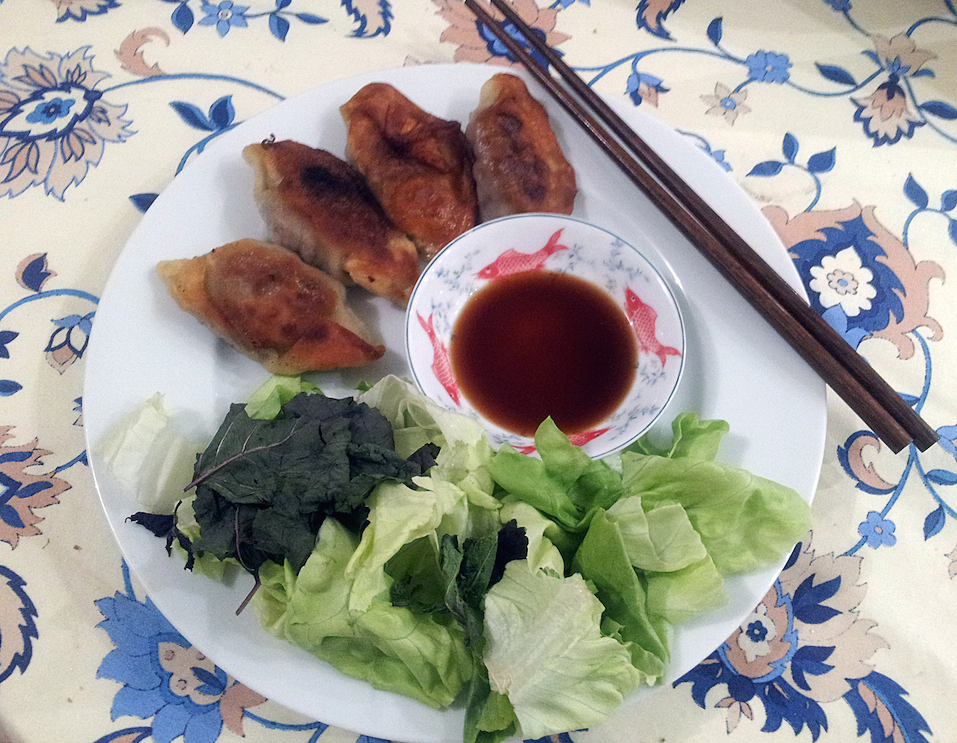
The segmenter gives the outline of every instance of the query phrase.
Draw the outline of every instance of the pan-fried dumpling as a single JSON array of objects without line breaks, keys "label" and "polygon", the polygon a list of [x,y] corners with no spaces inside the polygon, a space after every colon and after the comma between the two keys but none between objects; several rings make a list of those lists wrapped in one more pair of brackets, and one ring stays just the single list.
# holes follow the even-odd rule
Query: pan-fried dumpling
[{"label": "pan-fried dumpling", "polygon": [[391,85],[384,83],[372,83],[365,86],[339,109],[348,127],[347,159],[365,178],[388,216],[397,227],[411,237],[423,257],[431,258],[448,243],[475,225],[478,213],[478,205],[472,171],[471,149],[459,123],[442,119],[423,110]]},{"label": "pan-fried dumpling", "polygon": [[384,355],[385,346],[373,343],[369,329],[345,304],[345,288],[322,271],[305,263],[293,252],[281,247],[250,239],[244,239],[215,249],[204,255],[189,259],[161,261],[156,270],[176,303],[241,353],[259,362],[271,373],[294,376],[307,371],[364,365]]},{"label": "pan-fried dumpling", "polygon": [[357,284],[377,295],[385,297],[402,306],[406,304],[420,272],[420,261],[414,244],[389,220],[361,175],[346,162],[326,151],[288,140],[248,145],[243,154],[256,172],[255,198],[270,232],[270,241],[297,251],[304,261],[325,271],[346,285]]},{"label": "pan-fried dumpling", "polygon": [[473,166],[482,219],[486,220],[517,213],[540,212],[572,214],[577,188],[574,170],[565,158],[549,122],[548,114],[542,105],[532,97],[523,81],[514,75],[499,73],[490,78],[482,87],[478,106],[471,116],[465,133],[473,147],[475,162]]}]

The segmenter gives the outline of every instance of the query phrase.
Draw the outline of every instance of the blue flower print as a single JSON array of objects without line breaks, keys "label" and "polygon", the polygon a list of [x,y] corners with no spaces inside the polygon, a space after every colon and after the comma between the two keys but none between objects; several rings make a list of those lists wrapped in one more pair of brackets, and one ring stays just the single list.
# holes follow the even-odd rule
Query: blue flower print
[{"label": "blue flower print", "polygon": [[875,549],[883,545],[889,546],[893,546],[897,540],[894,534],[896,526],[893,521],[885,518],[879,513],[875,511],[872,511],[867,514],[866,520],[860,524],[858,530],[861,536],[867,540],[868,546]]},{"label": "blue flower print", "polygon": [[626,88],[626,92],[636,106],[647,100],[652,106],[657,106],[658,102],[659,94],[667,92],[669,89],[663,85],[663,80],[653,75],[635,71],[631,73],[627,81]]},{"label": "blue flower print", "polygon": [[43,55],[28,49],[11,49],[0,62],[0,196],[16,197],[33,186],[42,186],[47,193],[62,201],[66,188],[82,181],[90,168],[96,166],[102,158],[105,142],[123,142],[131,136],[131,121],[125,118],[126,105],[111,104],[104,99],[104,92],[95,88],[109,75],[92,68],[92,57],[86,47],[65,55],[50,53]]},{"label": "blue flower print", "polygon": [[749,69],[749,75],[751,80],[762,82],[783,83],[789,79],[789,70],[792,65],[787,55],[763,51],[759,51],[748,56],[746,62]]},{"label": "blue flower print", "polygon": [[[503,57],[512,62],[518,61],[501,41],[481,23],[477,23],[478,31],[480,36],[486,44],[488,51],[492,58]],[[508,34],[531,54],[534,60],[545,69],[549,66],[545,57],[531,47],[524,37],[513,24],[509,23],[504,26]],[[543,41],[547,40],[545,32],[540,29],[532,27],[531,31]],[[557,53],[562,54],[556,50]]]},{"label": "blue flower print", "polygon": [[830,5],[833,9],[837,11],[846,12],[851,10],[851,4],[850,0],[824,0],[826,4]]},{"label": "blue flower print", "polygon": [[224,37],[229,31],[231,27],[248,27],[245,14],[249,6],[236,5],[230,0],[224,0],[216,4],[204,3],[202,9],[207,15],[199,21],[199,25],[215,25],[220,36]]},{"label": "blue flower print", "polygon": [[61,372],[84,354],[88,344],[95,312],[91,312],[81,316],[76,314],[70,315],[54,321],[55,328],[44,351],[50,364]]},{"label": "blue flower print", "polygon": [[123,686],[115,696],[112,708],[113,718],[128,715],[145,719],[152,717],[152,738],[157,743],[169,743],[182,735],[184,743],[214,743],[222,731],[223,723],[220,703],[229,681],[226,675],[179,634],[148,599],[143,603],[117,592],[112,598],[99,599],[96,604],[105,618],[98,626],[105,630],[115,646],[100,665],[96,676],[120,682]]},{"label": "blue flower print", "polygon": [[749,623],[745,631],[745,633],[753,643],[761,642],[765,640],[769,631],[765,624],[759,621],[754,621]]},{"label": "blue flower print", "polygon": [[32,112],[26,115],[26,121],[29,123],[39,123],[45,125],[52,124],[56,119],[68,116],[71,108],[77,102],[73,99],[66,99],[59,97],[55,97],[47,101],[40,101]]}]

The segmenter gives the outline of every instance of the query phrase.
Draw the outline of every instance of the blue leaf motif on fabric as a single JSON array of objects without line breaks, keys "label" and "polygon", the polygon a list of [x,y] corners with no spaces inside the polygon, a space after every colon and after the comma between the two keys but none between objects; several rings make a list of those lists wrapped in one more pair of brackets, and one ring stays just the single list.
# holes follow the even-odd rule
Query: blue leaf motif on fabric
[{"label": "blue leaf motif on fabric", "polygon": [[788,163],[794,164],[799,148],[799,143],[795,135],[789,132],[785,134],[782,144],[782,151]]},{"label": "blue leaf motif on fabric", "polygon": [[0,358],[10,358],[10,354],[7,345],[18,337],[19,333],[14,331],[0,331]]},{"label": "blue leaf motif on fabric", "polygon": [[188,5],[188,0],[183,0],[174,10],[171,16],[171,20],[174,26],[184,34],[188,32],[194,23],[195,17],[193,12]]},{"label": "blue leaf motif on fabric", "polygon": [[942,101],[935,100],[922,103],[917,107],[923,111],[946,120],[952,120],[957,119],[957,108],[954,107]]},{"label": "blue leaf motif on fabric", "polygon": [[191,127],[205,132],[220,132],[226,130],[235,122],[235,110],[232,103],[232,96],[228,95],[220,98],[211,104],[208,113],[204,113],[201,109],[193,104],[181,101],[172,101],[170,105],[184,122]]},{"label": "blue leaf motif on fabric", "polygon": [[13,380],[5,379],[0,379],[0,397],[8,397],[14,395],[22,389],[22,385]]},{"label": "blue leaf motif on fabric", "polygon": [[749,176],[764,177],[768,177],[776,175],[781,172],[784,165],[784,163],[777,161],[765,161],[755,165],[747,175]]},{"label": "blue leaf motif on fabric", "polygon": [[850,86],[856,86],[856,80],[849,72],[840,66],[815,63],[816,67],[823,77],[837,83]]},{"label": "blue leaf motif on fabric", "polygon": [[830,150],[814,154],[808,160],[808,171],[819,174],[832,170],[836,161],[836,147]]},{"label": "blue leaf motif on fabric", "polygon": [[948,224],[948,234],[953,243],[957,246],[957,220],[951,219]]},{"label": "blue leaf motif on fabric", "polygon": [[813,574],[805,579],[795,591],[792,597],[792,607],[796,618],[808,624],[820,624],[837,615],[839,611],[822,603],[828,599],[833,597],[839,589],[841,584],[841,578],[837,577],[823,582],[816,586],[813,582],[815,575]]},{"label": "blue leaf motif on fabric", "polygon": [[779,729],[784,721],[788,722],[797,736],[806,724],[814,741],[818,738],[822,730],[827,728],[827,718],[819,703],[803,695],[782,679],[778,679],[775,683],[762,686],[758,696],[763,699],[767,715],[766,722],[762,728],[762,732],[773,732]]},{"label": "blue leaf motif on fabric", "polygon": [[284,41],[290,27],[289,21],[276,13],[269,14],[269,27],[272,34],[281,41]]},{"label": "blue leaf motif on fabric", "polygon": [[957,484],[957,473],[942,469],[932,469],[926,473],[926,478],[933,483],[941,485],[953,485]]},{"label": "blue leaf motif on fabric", "polygon": [[711,21],[707,29],[707,35],[709,39],[715,46],[719,45],[722,35],[723,18],[719,17]]},{"label": "blue leaf motif on fabric", "polygon": [[217,131],[225,129],[233,123],[235,118],[235,110],[232,103],[232,97],[228,95],[220,98],[210,106],[208,118]]},{"label": "blue leaf motif on fabric", "polygon": [[929,198],[927,193],[924,188],[917,183],[912,174],[909,174],[905,182],[904,189],[904,193],[913,204],[919,209],[927,209],[929,202]]},{"label": "blue leaf motif on fabric", "polygon": [[950,189],[944,192],[941,198],[941,210],[945,212],[953,210],[957,205],[957,190]]},{"label": "blue leaf motif on fabric", "polygon": [[926,540],[934,536],[941,531],[946,520],[946,516],[943,506],[941,505],[925,517],[923,528],[924,539]]},{"label": "blue leaf motif on fabric", "polygon": [[[869,675],[860,680],[844,695],[844,699],[852,709],[858,722],[857,735],[862,737],[866,731],[871,733],[871,741],[878,743],[895,740],[904,740],[910,743],[927,743],[927,739],[923,733],[931,733],[930,727],[922,716],[904,697],[907,693],[901,686],[885,675],[872,671]],[[887,720],[893,721],[892,728],[888,735]]]},{"label": "blue leaf motif on fabric", "polygon": [[194,675],[203,684],[196,689],[201,693],[209,695],[216,695],[221,694],[225,691],[228,681],[226,673],[217,667],[214,673],[200,667],[194,666],[190,669]]},{"label": "blue leaf motif on fabric", "polygon": [[21,576],[6,566],[0,565],[0,590],[7,594],[2,600],[6,610],[0,613],[0,638],[2,645],[4,662],[0,667],[0,682],[4,681],[16,671],[25,672],[32,659],[33,641],[39,637],[36,621],[38,615],[36,608],[25,589],[26,583]]},{"label": "blue leaf motif on fabric", "polygon": [[811,688],[804,675],[823,675],[835,667],[824,662],[830,657],[835,648],[823,646],[806,645],[798,649],[792,659],[791,665],[792,675],[798,687],[808,692]]},{"label": "blue leaf motif on fabric", "polygon": [[184,122],[191,127],[203,131],[215,131],[215,127],[206,115],[198,107],[193,104],[180,101],[172,101],[170,105]]},{"label": "blue leaf motif on fabric", "polygon": [[158,193],[141,193],[132,195],[129,197],[134,206],[141,212],[145,213],[148,209],[158,197]]},{"label": "blue leaf motif on fabric", "polygon": [[296,13],[295,16],[298,20],[311,25],[323,24],[328,22],[328,19],[309,13]]}]

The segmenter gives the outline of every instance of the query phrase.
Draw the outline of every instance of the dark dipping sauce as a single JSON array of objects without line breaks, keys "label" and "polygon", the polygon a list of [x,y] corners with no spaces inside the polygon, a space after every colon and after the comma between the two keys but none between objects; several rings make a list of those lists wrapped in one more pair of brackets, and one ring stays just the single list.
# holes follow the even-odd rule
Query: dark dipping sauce
[{"label": "dark dipping sauce", "polygon": [[496,279],[470,297],[454,324],[450,347],[452,369],[460,389],[477,411],[502,428],[529,437],[549,415],[564,433],[573,434],[594,428],[617,409],[629,391],[636,373],[637,345],[633,330],[624,312],[609,295],[594,284],[574,276],[546,271],[527,271]]}]

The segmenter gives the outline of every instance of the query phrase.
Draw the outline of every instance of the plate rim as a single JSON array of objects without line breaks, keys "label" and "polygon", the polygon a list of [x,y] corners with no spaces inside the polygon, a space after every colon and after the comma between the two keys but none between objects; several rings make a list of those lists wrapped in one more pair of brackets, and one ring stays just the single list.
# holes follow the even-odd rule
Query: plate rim
[{"label": "plate rim", "polygon": [[[493,74],[504,71],[519,75],[530,82],[524,71],[504,68],[499,66],[467,63],[444,63],[444,64],[398,67],[371,71],[334,79],[304,91],[262,111],[239,125],[232,132],[241,131],[246,125],[296,108],[297,102],[332,88],[348,88],[385,77],[394,83],[393,76],[404,78],[408,75],[415,75],[418,70],[429,69],[448,74],[454,70],[456,74],[467,68],[472,68],[477,76]],[[104,474],[94,452],[99,442],[92,439],[96,426],[88,425],[98,417],[88,409],[85,414],[84,434],[97,493],[113,534],[123,553],[128,559],[127,546],[118,531],[118,526],[113,520],[101,486]],[[163,204],[165,200],[172,200],[183,189],[188,187],[191,176],[184,175],[197,172],[206,164],[212,161],[215,154],[227,151],[235,136],[215,141],[164,188],[154,204]],[[446,736],[437,735],[431,730],[414,731],[414,725],[407,730],[397,731],[390,719],[386,724],[362,722],[367,734],[408,740],[412,743],[437,743],[450,739]],[[103,300],[111,294],[111,287],[132,250],[130,246],[143,241],[150,231],[151,219],[147,213],[134,228],[110,271],[110,276],[101,295],[100,310],[104,305]],[[822,469],[827,417],[827,410],[824,398],[824,387],[822,382],[819,391],[820,417],[817,421],[816,439],[809,446],[820,454],[813,457],[814,471],[807,474],[812,482],[817,483]],[[94,323],[84,374],[83,391],[85,401],[92,383],[100,348]],[[765,233],[772,235],[786,255],[786,250],[769,224],[763,218],[753,202],[733,179],[722,173],[724,188],[739,192],[750,205],[749,221],[757,216],[763,224]],[[627,109],[621,101],[609,100],[610,104],[631,116],[642,117],[663,136],[681,137],[673,128],[637,109]],[[338,710],[330,709],[322,715],[331,724],[348,728],[355,723],[356,717],[340,714]],[[787,280],[806,298],[806,293],[793,264],[788,260],[784,265]],[[373,692],[376,702],[383,701],[383,709],[393,709],[388,702],[389,692]],[[698,167],[713,168],[717,172],[719,167],[701,152]],[[130,567],[149,593],[149,587],[137,567],[138,561],[130,561]],[[297,705],[272,696],[275,701],[303,713]],[[806,494],[809,503],[814,498],[816,485]],[[690,154],[695,148],[685,140],[682,145]],[[189,633],[177,627],[178,631],[189,640]],[[355,682],[343,676],[343,682]],[[403,718],[401,722],[411,724],[409,720]],[[458,714],[454,710],[443,714]],[[317,714],[314,712],[303,712],[308,715]],[[773,570],[776,575],[781,566]],[[679,316],[683,314],[679,304]],[[254,688],[256,684],[247,684]]]}]

